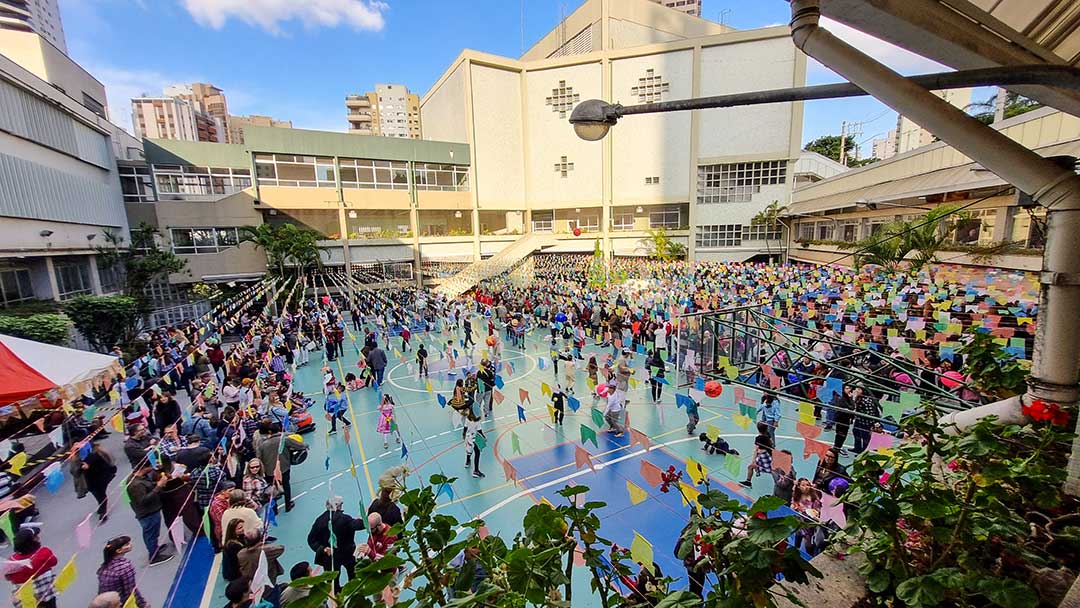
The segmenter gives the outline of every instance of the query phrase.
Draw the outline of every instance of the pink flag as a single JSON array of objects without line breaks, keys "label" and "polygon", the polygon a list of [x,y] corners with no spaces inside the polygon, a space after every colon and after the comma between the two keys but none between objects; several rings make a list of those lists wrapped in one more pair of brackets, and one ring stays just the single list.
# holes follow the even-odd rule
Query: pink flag
[{"label": "pink flag", "polygon": [[92,514],[88,514],[76,527],[75,532],[77,542],[80,549],[85,549],[90,546],[91,534],[90,518]]},{"label": "pink flag", "polygon": [[797,422],[797,426],[796,426],[798,434],[806,439],[815,439],[822,434],[822,428],[816,425]]},{"label": "pink flag", "polygon": [[652,487],[658,487],[662,482],[662,472],[660,468],[654,464],[642,458],[640,468],[640,473],[643,479]]},{"label": "pink flag", "polygon": [[893,436],[883,433],[875,433],[877,432],[871,434],[870,440],[867,446],[867,451],[877,451],[883,448],[890,449],[894,446],[895,440]]},{"label": "pink flag", "polygon": [[500,404],[503,402],[504,398],[503,394],[497,390],[492,390],[492,397],[495,404]]},{"label": "pink flag", "polygon": [[589,452],[583,449],[581,446],[575,445],[575,464],[577,469],[580,469],[584,466],[588,466],[591,470],[595,471]]},{"label": "pink flag", "polygon": [[649,450],[651,445],[649,438],[643,433],[635,429],[630,429],[630,447],[636,444],[640,444],[645,450]]},{"label": "pink flag", "polygon": [[530,401],[529,394],[527,390],[523,388],[519,388],[519,400],[522,404],[526,401]]},{"label": "pink flag", "polygon": [[180,552],[182,547],[185,543],[184,525],[182,518],[176,517],[173,522],[169,527],[169,534],[177,551]]},{"label": "pink flag", "polygon": [[837,524],[841,528],[846,527],[846,516],[844,512],[844,506],[840,504],[835,496],[824,492],[821,497],[822,505],[820,512],[820,517],[821,521],[831,521]]},{"label": "pink flag", "polygon": [[517,473],[515,469],[509,460],[503,460],[502,464],[504,471],[504,478],[508,481],[512,480],[516,482],[517,480]]},{"label": "pink flag", "polygon": [[806,438],[805,440],[804,451],[803,455],[804,459],[808,459],[811,454],[816,454],[822,459],[830,446],[826,443],[812,439]]},{"label": "pink flag", "polygon": [[772,452],[772,468],[775,470],[780,470],[790,472],[792,471],[792,455],[775,449]]}]

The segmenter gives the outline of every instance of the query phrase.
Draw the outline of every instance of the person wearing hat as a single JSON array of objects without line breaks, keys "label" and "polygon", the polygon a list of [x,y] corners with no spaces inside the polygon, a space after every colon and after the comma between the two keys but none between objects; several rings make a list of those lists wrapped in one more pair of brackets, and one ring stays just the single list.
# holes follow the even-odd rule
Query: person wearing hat
[{"label": "person wearing hat", "polygon": [[[356,555],[355,533],[365,528],[365,520],[349,516],[343,512],[343,497],[333,496],[326,500],[326,510],[315,519],[307,537],[308,546],[315,554],[314,563],[322,567],[325,571],[339,573],[344,567],[348,580],[355,578]],[[335,588],[340,590],[340,581],[335,578]]]},{"label": "person wearing hat", "polygon": [[56,590],[54,585],[55,577],[53,570],[58,563],[58,559],[50,549],[41,545],[36,531],[29,528],[23,528],[16,533],[12,543],[14,551],[10,558],[4,564],[5,578],[14,585],[12,592],[12,601],[14,608],[22,608],[19,590],[26,584],[33,586],[33,594],[39,608],[56,608]]}]

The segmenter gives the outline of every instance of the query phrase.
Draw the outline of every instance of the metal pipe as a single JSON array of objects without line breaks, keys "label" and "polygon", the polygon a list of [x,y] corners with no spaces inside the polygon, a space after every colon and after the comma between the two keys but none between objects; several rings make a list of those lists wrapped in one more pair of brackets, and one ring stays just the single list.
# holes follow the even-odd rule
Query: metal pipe
[{"label": "metal pipe", "polygon": [[[984,125],[912,81],[903,77],[837,38],[819,26],[819,0],[792,0],[792,40],[797,47],[900,113],[929,130],[951,146],[1033,197],[1035,201],[1047,209],[1047,243],[1044,249],[1038,325],[1028,391],[1021,399],[1004,401],[971,410],[964,419],[970,421],[974,416],[996,413],[1034,399],[1043,399],[1069,406],[1075,405],[1080,395],[1077,384],[1080,377],[1080,275],[1077,271],[1080,249],[1080,176]],[[1078,436],[1071,456],[1066,491],[1080,494],[1080,440]]]}]

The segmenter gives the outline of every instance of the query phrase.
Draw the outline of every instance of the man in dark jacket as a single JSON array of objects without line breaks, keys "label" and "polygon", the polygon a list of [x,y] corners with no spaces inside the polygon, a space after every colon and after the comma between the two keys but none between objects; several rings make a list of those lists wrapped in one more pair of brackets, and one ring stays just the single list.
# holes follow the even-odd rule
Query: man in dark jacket
[{"label": "man in dark jacket", "polygon": [[[290,476],[292,461],[291,453],[295,451],[308,451],[308,446],[288,436],[282,437],[282,426],[278,423],[272,423],[270,427],[270,434],[263,439],[257,442],[256,455],[262,461],[263,469],[269,482],[280,481],[283,488],[286,512],[291,511],[293,506]],[[281,480],[274,479],[275,473],[280,468]]]},{"label": "man in dark jacket", "polygon": [[152,438],[144,425],[138,424],[131,427],[129,436],[124,443],[124,451],[131,465],[132,470],[136,470],[143,465],[146,458],[146,453],[157,441]]},{"label": "man in dark jacket", "polygon": [[377,345],[367,354],[367,364],[371,367],[373,376],[376,383],[380,386],[383,384],[384,372],[388,362],[385,352]]},{"label": "man in dark jacket", "polygon": [[160,491],[170,479],[166,476],[160,475],[148,462],[144,462],[133,474],[128,483],[127,488],[131,506],[142,530],[143,539],[147,549],[151,565],[157,565],[170,560],[174,555],[159,551],[158,543],[162,519],[162,503]]},{"label": "man in dark jacket", "polygon": [[[364,520],[349,516],[343,512],[343,500],[341,496],[332,496],[326,502],[327,510],[316,518],[308,534],[307,543],[315,555],[314,562],[329,572],[340,573],[341,568],[345,569],[349,581],[355,577],[356,558],[354,554],[356,550],[355,532],[365,528]],[[335,588],[340,590],[340,582],[335,578]]]}]

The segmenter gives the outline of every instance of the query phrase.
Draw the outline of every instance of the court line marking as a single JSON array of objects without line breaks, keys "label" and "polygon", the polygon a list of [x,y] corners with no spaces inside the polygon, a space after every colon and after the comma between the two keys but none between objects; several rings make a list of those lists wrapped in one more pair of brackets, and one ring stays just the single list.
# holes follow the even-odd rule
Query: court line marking
[{"label": "court line marking", "polygon": [[211,567],[200,603],[200,608],[209,608],[213,599],[214,590],[216,585],[216,581],[221,567],[223,553],[215,553]]}]

